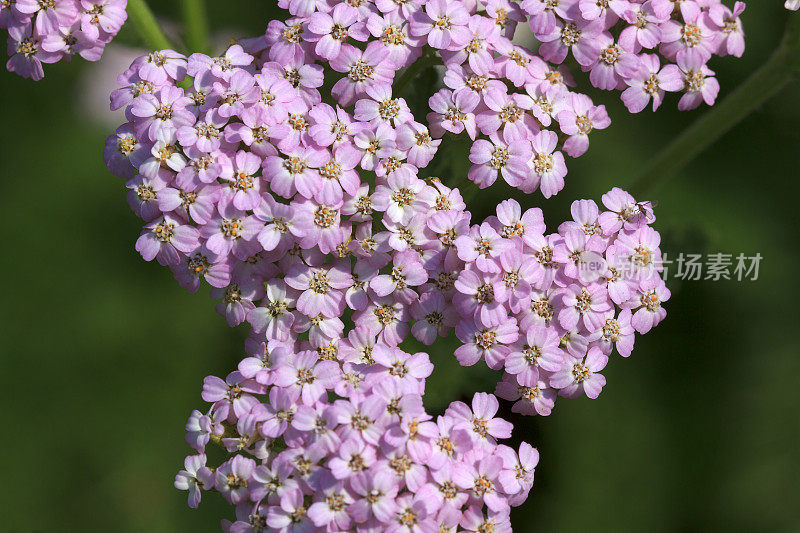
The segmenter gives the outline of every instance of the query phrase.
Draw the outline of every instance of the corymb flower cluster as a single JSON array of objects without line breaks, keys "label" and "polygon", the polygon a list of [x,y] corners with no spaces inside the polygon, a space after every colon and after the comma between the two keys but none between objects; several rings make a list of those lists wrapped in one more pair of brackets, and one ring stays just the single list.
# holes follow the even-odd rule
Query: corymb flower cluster
[{"label": "corymb flower cluster", "polygon": [[[377,164],[384,159],[395,160],[394,152],[413,151],[404,164],[423,168],[430,160],[440,139],[446,132],[470,138],[469,160],[473,163],[467,177],[483,189],[499,178],[527,193],[539,190],[547,198],[562,190],[567,169],[563,153],[576,158],[587,151],[591,131],[606,128],[611,123],[604,106],[595,106],[589,97],[571,89],[576,83],[563,63],[570,52],[595,86],[620,91],[629,110],[639,112],[652,101],[654,110],[661,104],[666,91],[683,91],[680,109],[696,107],[702,101],[713,103],[720,87],[706,63],[714,55],[741,54],[745,46],[739,16],[745,5],[738,1],[732,12],[718,1],[688,1],[650,0],[646,2],[570,0],[549,1],[527,0],[518,6],[505,0],[485,2],[412,1],[326,4],[289,1],[286,5],[294,18],[270,22],[264,37],[240,41],[203,79],[196,76],[199,67],[193,64],[187,73],[195,79],[191,92],[162,91],[172,59],[168,50],[150,56],[143,71],[123,78],[128,97],[150,92],[159,104],[162,98],[200,97],[229,87],[213,87],[221,71],[244,70],[231,82],[231,94],[243,98],[223,108],[219,117],[202,117],[210,125],[252,105],[271,83],[290,84],[295,91],[277,91],[293,97],[290,101],[277,100],[271,106],[288,112],[279,117],[272,111],[240,117],[251,131],[260,132],[265,141],[272,141],[289,127],[289,139],[277,146],[283,153],[306,145],[313,125],[338,124],[343,109],[351,108],[350,117],[357,123],[376,121],[384,125],[360,140],[375,145],[365,170],[385,173]],[[396,71],[420,63],[443,64],[443,87],[430,97],[426,126],[417,125],[393,83]],[[519,22],[527,20],[540,44],[538,55],[510,40]],[[323,106],[317,92],[333,73],[341,78],[323,90],[334,98]],[[326,148],[342,144],[334,133],[322,141],[317,127],[315,143]],[[214,103],[196,103],[192,108],[204,114]],[[178,98],[174,109],[183,111],[188,105]],[[228,135],[213,146],[237,141]],[[170,119],[178,129],[184,118]]]},{"label": "corymb flower cluster", "polygon": [[23,77],[39,81],[44,77],[42,63],[53,63],[63,60],[69,61],[76,53],[88,61],[99,61],[105,47],[116,35],[126,20],[127,0],[0,0],[0,27],[8,30],[8,56],[7,69]]},{"label": "corymb flower cluster", "polygon": [[[176,487],[189,491],[189,506],[197,506],[203,490],[215,490],[236,507],[237,522],[222,524],[230,532],[278,531],[448,531],[460,526],[472,531],[510,531],[509,509],[525,500],[532,484],[539,452],[524,442],[518,451],[497,442],[511,435],[511,424],[495,416],[499,402],[491,394],[477,393],[469,406],[455,401],[435,422],[422,406],[425,378],[434,369],[426,354],[409,355],[395,347],[375,346],[372,365],[341,365],[333,360],[319,360],[313,351],[298,353],[279,341],[251,343],[253,356],[243,361],[240,369],[225,379],[207,377],[203,392],[204,399],[214,403],[207,415],[195,410],[187,423],[187,442],[199,452],[186,458],[185,467],[176,477]],[[223,446],[232,456],[213,470],[206,465],[205,447],[211,440]]]},{"label": "corymb flower cluster", "polygon": [[[468,177],[482,189],[501,177],[512,186],[549,197],[564,188],[565,158],[586,152],[589,133],[610,123],[603,107],[571,89],[572,77],[562,63],[570,51],[597,87],[624,90],[626,103],[654,100],[656,108],[666,90],[684,90],[681,108],[714,98],[716,83],[705,65],[711,55],[741,54],[740,2],[731,12],[717,1],[527,0],[520,5],[505,0],[333,2],[282,0],[293,18],[269,23],[265,35],[235,43],[220,57],[161,50],[137,59],[119,79],[121,87],[111,95],[112,109],[124,109],[127,121],[107,141],[105,158],[110,170],[127,181],[129,204],[146,223],[135,247],[143,257],[170,267],[181,286],[195,292],[205,281],[230,326],[249,323],[248,355],[226,379],[207,377],[202,395],[212,407],[193,413],[187,425],[187,440],[196,451],[175,480],[196,506],[202,490],[216,489],[235,507],[238,520],[225,526],[228,531],[510,531],[509,508],[525,501],[539,454],[526,443],[517,451],[497,442],[511,436],[511,424],[495,417],[499,400],[486,393],[475,394],[471,407],[458,401],[435,420],[422,406],[426,379],[434,370],[429,356],[412,348],[453,334],[459,343],[453,354],[462,366],[482,363],[504,373],[494,392],[524,415],[549,415],[557,397],[598,396],[606,381],[601,373],[613,352],[630,356],[636,333],[645,334],[663,319],[670,294],[659,274],[661,255],[652,206],[615,187],[600,199],[574,201],[570,219],[548,234],[541,210],[506,199],[486,220],[475,221],[457,184],[462,176],[424,177],[446,134],[470,138]],[[416,121],[417,102],[400,96],[419,65],[438,64],[442,84],[427,101],[425,123]],[[540,42],[539,56],[510,41],[517,23],[527,21]],[[207,465],[206,444],[218,443],[231,456],[217,465]],[[660,68],[658,56],[641,53],[647,48],[678,64]]]}]

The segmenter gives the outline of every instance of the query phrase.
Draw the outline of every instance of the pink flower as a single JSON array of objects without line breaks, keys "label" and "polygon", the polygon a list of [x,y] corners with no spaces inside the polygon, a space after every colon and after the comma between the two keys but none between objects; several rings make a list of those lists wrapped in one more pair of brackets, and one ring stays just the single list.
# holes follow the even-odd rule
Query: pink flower
[{"label": "pink flower", "polygon": [[68,26],[76,17],[78,13],[78,4],[73,0],[58,0],[43,2],[36,0],[16,0],[16,10],[23,15],[27,15],[34,20],[34,29],[37,35],[42,35],[51,33],[55,31],[61,26]]},{"label": "pink flower", "polygon": [[529,375],[534,380],[538,379],[539,369],[549,372],[560,370],[565,355],[559,347],[560,337],[551,329],[539,326],[535,326],[526,330],[525,334],[520,336],[505,361],[505,370],[510,374],[517,376],[517,379],[523,379]]},{"label": "pink flower", "polygon": [[669,12],[663,16],[657,11],[652,2],[631,3],[629,8],[622,16],[630,25],[623,29],[618,38],[619,44],[628,51],[634,53],[639,53],[642,48],[651,49],[656,47],[661,42],[661,35],[660,24],[668,20],[672,10],[672,6],[667,7]]},{"label": "pink flower", "polygon": [[468,178],[482,188],[486,188],[495,182],[499,173],[509,185],[516,186],[523,182],[529,170],[527,163],[531,156],[530,142],[523,139],[516,140],[514,134],[508,134],[501,136],[493,133],[490,137],[491,142],[481,139],[475,141],[470,151],[469,159],[473,164],[468,173]]},{"label": "pink flower", "polygon": [[495,511],[489,510],[486,517],[479,507],[472,505],[464,513],[459,524],[466,532],[475,532],[492,531],[498,533],[512,533],[509,514],[507,510]]},{"label": "pink flower", "polygon": [[[539,461],[539,451],[526,442],[521,442],[518,455],[513,449],[503,445],[498,446],[497,452],[503,460],[503,469],[499,476],[499,482],[504,491],[509,494],[518,494],[522,492],[527,492],[533,484],[534,471]],[[517,502],[511,501],[509,502],[513,507]]]},{"label": "pink flower", "polygon": [[224,406],[232,407],[229,418],[234,417],[245,416],[259,402],[253,394],[263,394],[265,390],[263,386],[252,380],[246,379],[238,372],[232,372],[223,380],[215,376],[209,376],[204,379],[202,397],[205,401],[214,403],[216,409],[220,409]]},{"label": "pink flower", "polygon": [[458,323],[458,316],[446,302],[443,295],[437,292],[429,292],[421,295],[418,301],[412,304],[411,314],[415,321],[411,331],[414,337],[425,345],[432,345],[439,336],[445,337],[448,331]]},{"label": "pink flower", "polygon": [[563,22],[557,20],[551,31],[536,36],[543,43],[538,51],[545,60],[555,63],[563,63],[570,50],[578,63],[585,67],[591,66],[599,55],[600,45],[598,38],[603,28],[602,22],[598,20],[590,22],[584,21],[573,22],[569,21]]},{"label": "pink flower", "polygon": [[610,191],[602,196],[602,203],[608,210],[601,214],[598,219],[604,235],[610,235],[618,232],[622,227],[627,231],[631,231],[656,220],[652,212],[652,205],[648,202],[637,203],[633,196],[621,189],[615,187]]},{"label": "pink flower", "polygon": [[241,455],[237,455],[217,468],[215,474],[215,487],[230,504],[237,504],[246,500],[248,494],[247,481],[250,477],[256,465],[255,461]]},{"label": "pink flower", "polygon": [[333,361],[318,361],[317,355],[309,350],[297,354],[285,365],[275,370],[275,385],[286,389],[291,393],[298,393],[303,404],[311,405],[320,400],[327,390],[331,390],[340,374],[339,365]]},{"label": "pink flower", "polygon": [[47,51],[42,46],[41,40],[30,35],[30,28],[26,25],[8,27],[9,36],[8,51],[10,57],[6,65],[8,70],[26,78],[30,78],[36,81],[40,80],[44,77],[42,63],[52,63],[58,60],[58,55]]},{"label": "pink flower", "polygon": [[261,96],[261,89],[256,86],[255,78],[249,73],[238,68],[224,83],[218,82],[214,83],[213,88],[213,96],[219,98],[219,107],[216,109],[220,116],[227,118],[240,115],[245,108],[245,106],[249,106],[258,102]]},{"label": "pink flower", "polygon": [[81,29],[90,39],[95,40],[102,38],[109,39],[117,34],[127,19],[126,9],[127,5],[127,0],[80,0],[82,10],[81,17]]},{"label": "pink flower", "polygon": [[475,262],[476,267],[482,272],[493,273],[500,272],[500,267],[496,260],[504,252],[512,246],[512,242],[501,238],[491,225],[485,222],[479,226],[473,226],[468,235],[462,235],[455,240],[459,258],[466,262]]},{"label": "pink flower", "polygon": [[443,0],[434,0],[424,3],[424,10],[419,10],[412,16],[410,24],[410,33],[415,36],[427,36],[427,41],[430,46],[438,50],[456,49],[465,45],[469,40],[471,36],[467,26],[470,19],[469,14],[462,4]]},{"label": "pink flower", "polygon": [[373,516],[381,522],[389,522],[397,508],[394,498],[399,489],[397,484],[390,473],[383,469],[375,467],[368,472],[361,473],[349,479],[355,501],[347,508],[356,521],[364,522]]},{"label": "pink flower", "polygon": [[500,73],[512,83],[516,87],[520,87],[526,84],[530,79],[530,74],[528,69],[534,56],[530,51],[523,47],[514,45],[509,41],[498,39],[495,47],[501,55],[495,60],[494,71]]},{"label": "pink flower", "polygon": [[157,141],[160,132],[173,133],[183,126],[191,126],[195,121],[195,117],[186,107],[191,104],[191,99],[185,96],[184,92],[181,88],[166,86],[154,94],[142,94],[135,98],[130,109],[131,114],[138,119],[135,123],[138,133],[147,132],[150,140]]},{"label": "pink flower", "polygon": [[165,49],[167,50],[156,51],[137,60],[140,64],[138,73],[141,78],[160,86],[166,84],[171,80],[178,81],[184,79],[187,73],[187,59],[181,54],[173,50]]},{"label": "pink flower", "polygon": [[580,323],[585,330],[592,332],[601,327],[605,319],[605,313],[612,309],[608,301],[606,289],[600,283],[582,287],[576,284],[571,284],[566,290],[563,296],[563,307],[558,316],[560,325],[567,330],[573,329]]},{"label": "pink flower", "polygon": [[298,490],[285,492],[280,498],[280,506],[270,506],[267,516],[266,523],[271,529],[277,533],[301,533],[311,530],[313,525],[307,513],[307,509],[303,502],[303,494]]},{"label": "pink flower", "polygon": [[355,313],[353,317],[356,327],[362,327],[371,334],[377,336],[379,341],[390,346],[397,346],[409,332],[408,322],[411,316],[408,307],[390,297],[379,297],[375,296],[367,307]]},{"label": "pink flower", "polygon": [[480,97],[475,92],[461,91],[455,93],[446,89],[442,89],[429,98],[429,105],[432,111],[427,117],[432,132],[435,137],[441,137],[446,130],[456,134],[466,131],[473,140],[477,134],[477,127],[474,112],[480,101]]},{"label": "pink flower", "polygon": [[366,170],[373,170],[377,167],[379,159],[390,155],[396,146],[395,139],[396,133],[389,124],[381,123],[373,130],[368,130],[360,132],[355,136],[354,143],[357,148],[361,150],[362,154],[361,161],[361,167]]},{"label": "pink flower", "polygon": [[206,457],[203,453],[198,455],[190,456],[185,457],[185,470],[181,470],[175,477],[174,486],[179,490],[185,490],[189,491],[188,502],[189,507],[195,508],[199,505],[201,498],[201,490],[208,490],[214,486],[215,481],[215,477],[211,470],[206,466]]},{"label": "pink flower", "polygon": [[297,300],[292,291],[288,290],[283,280],[273,279],[266,283],[266,298],[261,302],[261,306],[250,311],[247,316],[247,320],[252,326],[255,333],[265,332],[268,338],[275,339],[288,340],[289,332],[294,321],[294,316],[290,310],[295,307]]},{"label": "pink flower", "polygon": [[314,141],[322,147],[347,145],[351,137],[360,130],[360,125],[354,122],[353,119],[347,111],[339,107],[335,109],[324,103],[319,103],[308,112],[312,122],[309,133]]},{"label": "pink flower", "polygon": [[[245,279],[240,282],[233,281],[227,286],[223,288],[212,288],[211,297],[216,299],[221,297],[221,301],[215,306],[215,310],[220,314],[226,317],[229,326],[234,327],[244,322],[249,312],[255,308],[254,300],[255,301],[263,297],[264,293],[263,287],[258,283],[250,279]],[[233,279],[237,279],[234,275]]]},{"label": "pink flower", "polygon": [[394,382],[407,394],[411,392],[423,393],[425,389],[419,386],[432,373],[434,366],[430,362],[428,355],[424,353],[410,355],[395,347],[377,346],[373,353],[373,357],[376,366],[370,368],[368,378],[375,383],[381,383],[388,379]]},{"label": "pink flower", "polygon": [[350,105],[358,99],[366,95],[366,87],[376,85],[389,85],[393,77],[393,70],[389,61],[387,61],[388,50],[377,42],[371,42],[363,52],[353,47],[343,47],[340,54],[330,62],[331,69],[347,74],[333,86],[332,93],[338,100],[341,105],[346,106]]},{"label": "pink flower", "polygon": [[251,64],[255,58],[251,55],[246,53],[241,45],[235,44],[228,48],[223,56],[213,57],[198,53],[192,54],[184,64],[187,74],[196,78],[201,77],[208,71],[215,77],[221,79],[226,79],[233,74],[237,67],[243,68]]},{"label": "pink flower", "polygon": [[315,52],[324,59],[333,60],[340,53],[343,43],[351,38],[360,41],[366,41],[367,34],[362,24],[356,24],[359,19],[359,14],[358,10],[346,4],[339,4],[329,13],[318,12],[311,15],[308,24],[308,31],[313,35],[308,38],[312,42],[316,41]]},{"label": "pink flower", "polygon": [[435,155],[438,147],[442,141],[439,139],[432,139],[428,130],[425,126],[412,120],[403,124],[397,129],[396,138],[396,147],[406,153],[408,162],[413,165],[422,168],[429,164]]},{"label": "pink flower", "polygon": [[453,402],[445,412],[445,416],[450,416],[456,419],[461,423],[461,427],[469,428],[474,440],[483,444],[492,444],[494,439],[503,439],[511,436],[512,424],[496,416],[499,409],[499,402],[494,395],[486,393],[476,393],[471,402],[471,409],[465,404],[461,402]]},{"label": "pink flower", "polygon": [[351,277],[344,265],[340,264],[327,268],[302,266],[298,265],[288,272],[285,281],[287,285],[301,292],[297,302],[297,309],[308,317],[314,317],[320,313],[327,317],[335,317],[341,314],[345,306],[344,295],[340,290],[349,286],[351,282]]},{"label": "pink flower", "polygon": [[196,292],[199,288],[201,279],[206,280],[212,287],[221,288],[229,285],[231,277],[231,267],[224,257],[220,258],[203,247],[187,255],[181,263],[172,267],[174,276],[180,285],[191,292]]},{"label": "pink flower", "polygon": [[199,224],[206,224],[214,214],[215,203],[219,201],[221,195],[219,185],[211,185],[199,186],[195,189],[190,191],[168,187],[160,191],[158,197],[158,209],[165,213],[175,211]]},{"label": "pink flower", "polygon": [[661,31],[661,52],[669,59],[681,62],[688,62],[694,65],[703,65],[709,60],[716,47],[716,38],[713,31],[706,22],[706,18],[698,4],[693,1],[681,2],[680,11],[683,19],[683,23],[676,20],[669,20],[660,25]]},{"label": "pink flower", "polygon": [[[442,54],[446,64],[462,65],[465,61],[476,75],[488,75],[494,66],[494,62],[491,51],[498,40],[500,29],[492,20],[482,16],[474,15],[469,18],[466,34],[467,40],[460,48],[455,48],[456,42],[450,48],[455,50],[451,52],[446,52]],[[428,34],[429,42],[432,37]]]},{"label": "pink flower", "polygon": [[605,263],[602,255],[606,247],[605,242],[598,235],[588,235],[583,231],[577,231],[571,228],[564,233],[564,240],[553,249],[553,260],[565,265],[561,273],[564,278],[575,279],[588,283],[599,280],[604,271]]},{"label": "pink flower", "polygon": [[705,64],[701,63],[701,59],[695,55],[690,55],[678,60],[678,65],[683,75],[683,89],[685,93],[681,98],[678,105],[679,110],[689,110],[698,107],[703,101],[708,105],[713,105],[719,93],[720,87],[719,83],[714,76],[714,72],[709,69]]},{"label": "pink flower", "polygon": [[345,489],[345,483],[339,481],[335,478],[325,477],[321,483],[321,489],[320,500],[313,503],[308,509],[308,517],[316,527],[347,531],[351,526],[352,521],[346,509],[353,501],[349,491]]},{"label": "pink flower", "polygon": [[508,510],[508,502],[498,494],[500,488],[498,477],[502,468],[503,462],[501,458],[496,456],[489,456],[481,459],[474,465],[459,463],[454,470],[454,481],[460,489],[472,491],[475,499],[486,504],[489,509],[498,512]]},{"label": "pink flower", "polygon": [[628,0],[612,0],[605,2],[601,2],[597,0],[579,0],[578,7],[582,17],[587,20],[604,19],[609,27],[617,21],[619,17],[626,13],[631,8]]},{"label": "pink flower", "polygon": [[503,237],[508,238],[520,237],[524,239],[526,236],[539,235],[543,234],[546,228],[541,209],[537,208],[532,208],[527,210],[523,213],[520,205],[515,199],[508,199],[499,203],[496,208],[497,217],[497,222],[500,227],[499,232]]},{"label": "pink flower", "polygon": [[708,13],[708,17],[721,37],[718,41],[718,46],[716,53],[721,56],[729,54],[739,58],[744,54],[745,46],[744,33],[740,16],[744,11],[746,6],[744,2],[736,1],[732,10],[721,4],[716,4],[711,6]]},{"label": "pink flower", "polygon": [[594,106],[588,96],[580,94],[572,94],[572,109],[566,109],[558,113],[558,121],[562,132],[570,136],[564,143],[564,152],[573,157],[578,157],[586,152],[589,144],[588,135],[593,129],[604,129],[609,126],[611,122],[604,105]]},{"label": "pink flower", "polygon": [[528,416],[533,416],[537,414],[541,416],[549,416],[554,406],[557,391],[549,386],[545,380],[532,373],[526,373],[515,376],[510,374],[505,374],[502,381],[498,382],[495,393],[501,398],[515,402],[512,407],[512,412]]},{"label": "pink flower", "polygon": [[567,89],[562,85],[555,85],[544,83],[533,83],[525,86],[526,91],[531,98],[533,103],[531,111],[534,116],[542,125],[546,127],[550,126],[553,120],[565,105],[569,105],[570,100]]},{"label": "pink flower", "polygon": [[505,317],[493,326],[481,326],[471,319],[463,319],[456,328],[456,335],[463,345],[456,349],[454,355],[462,366],[472,366],[483,358],[491,369],[499,369],[503,364],[510,351],[509,345],[518,339],[518,328],[515,320],[509,317]]},{"label": "pink flower", "polygon": [[388,50],[387,60],[398,66],[408,66],[412,61],[420,56],[420,43],[425,40],[426,36],[413,36],[409,35],[408,15],[402,13],[411,10],[417,11],[418,6],[414,6],[421,0],[412,0],[401,3],[400,9],[395,9],[398,4],[393,0],[377,0],[376,5],[385,4],[391,6],[391,10],[383,11],[382,16],[375,13],[369,13],[366,23],[366,27],[371,35],[380,40],[381,44]]},{"label": "pink flower", "polygon": [[413,117],[404,99],[400,98],[392,98],[392,91],[390,86],[386,85],[369,86],[366,91],[370,99],[361,99],[356,102],[354,116],[356,120],[364,122],[370,122],[373,124],[384,122],[394,128],[413,119]]},{"label": "pink flower", "polygon": [[538,185],[544,198],[549,198],[563,189],[564,185],[564,178],[568,172],[563,154],[556,150],[558,143],[558,136],[555,132],[548,130],[542,130],[533,137],[531,144],[534,152],[530,162],[533,172],[531,176],[521,184],[520,188],[527,193],[534,191]]},{"label": "pink flower", "polygon": [[488,326],[495,326],[503,322],[508,317],[508,310],[501,304],[505,299],[505,285],[501,276],[497,273],[489,274],[465,268],[459,275],[455,282],[455,286],[458,292],[453,296],[453,303],[463,318],[474,318],[479,325]]},{"label": "pink flower", "polygon": [[510,95],[504,90],[492,89],[484,96],[484,103],[488,109],[477,116],[477,124],[483,134],[489,135],[502,129],[505,138],[509,140],[524,140],[538,129],[532,116],[527,113],[533,106],[531,98],[527,95],[514,93]]},{"label": "pink flower", "polygon": [[302,248],[309,249],[319,247],[320,251],[326,254],[332,252],[343,241],[344,231],[340,221],[340,210],[341,202],[328,203],[305,199],[298,201],[294,201],[291,206],[294,213],[292,226],[290,230],[296,237]]},{"label": "pink flower", "polygon": [[218,213],[211,218],[208,223],[200,227],[200,234],[207,239],[206,245],[213,253],[224,256],[230,254],[241,260],[248,258],[258,250],[258,242],[254,240],[261,227],[257,219],[243,211],[238,209],[229,202],[223,202],[218,205]]},{"label": "pink flower", "polygon": [[550,380],[552,386],[560,389],[559,395],[568,398],[575,398],[583,394],[592,399],[597,398],[606,382],[605,377],[598,373],[607,365],[608,359],[599,348],[595,347],[589,349],[585,359],[566,358],[561,370],[552,374]]},{"label": "pink flower", "polygon": [[624,81],[634,75],[640,68],[639,58],[634,54],[625,50],[620,44],[615,43],[613,37],[607,33],[602,33],[597,40],[600,52],[595,64],[591,67],[590,80],[595,87],[606,90],[613,90],[619,88]]},{"label": "pink flower", "polygon": [[243,211],[253,210],[260,205],[262,199],[259,193],[261,181],[255,174],[260,170],[261,162],[260,158],[254,154],[243,151],[238,151],[232,161],[233,165],[222,170],[220,178],[229,181],[229,186],[225,190],[224,197],[230,200],[234,207]]},{"label": "pink flower", "polygon": [[290,199],[294,197],[295,193],[299,193],[304,198],[311,199],[322,187],[322,183],[318,169],[326,162],[327,156],[326,151],[309,147],[299,147],[284,154],[268,157],[263,161],[264,179],[268,181],[272,192],[284,198]]},{"label": "pink flower", "polygon": [[409,250],[395,254],[391,273],[377,276],[370,281],[370,287],[377,295],[382,297],[392,294],[405,303],[410,303],[417,300],[418,296],[412,288],[420,285],[427,281],[428,276],[419,259],[419,253]]},{"label": "pink flower", "polygon": [[621,98],[630,112],[637,113],[643,110],[648,104],[651,98],[653,111],[657,110],[661,105],[666,91],[674,92],[680,90],[683,86],[682,77],[678,68],[673,65],[669,65],[660,70],[658,56],[650,54],[644,54],[640,56],[641,67],[635,74],[624,80],[629,87],[622,93]]},{"label": "pink flower", "polygon": [[629,309],[623,309],[616,318],[613,315],[613,311],[609,313],[604,325],[593,334],[590,338],[591,342],[598,342],[601,349],[608,356],[611,352],[614,346],[623,357],[629,357],[632,353],[634,342],[634,329],[631,324],[632,314]]},{"label": "pink flower", "polygon": [[136,249],[146,261],[152,261],[155,257],[161,265],[177,265],[181,259],[181,253],[188,254],[198,247],[200,234],[194,227],[183,224],[180,219],[168,215],[164,216],[146,225],[145,230],[136,242]]},{"label": "pink flower", "polygon": [[384,211],[389,220],[400,223],[408,223],[414,215],[416,210],[420,209],[421,203],[417,196],[425,187],[425,183],[411,173],[394,175],[386,181],[386,185],[378,185],[372,197],[373,207],[380,211]]},{"label": "pink flower", "polygon": [[635,295],[628,301],[623,304],[624,308],[631,309],[634,313],[631,323],[635,330],[641,334],[645,334],[664,319],[666,315],[666,310],[661,306],[662,302],[667,301],[670,296],[670,292],[666,287],[662,279],[656,275],[652,275],[643,280]]}]

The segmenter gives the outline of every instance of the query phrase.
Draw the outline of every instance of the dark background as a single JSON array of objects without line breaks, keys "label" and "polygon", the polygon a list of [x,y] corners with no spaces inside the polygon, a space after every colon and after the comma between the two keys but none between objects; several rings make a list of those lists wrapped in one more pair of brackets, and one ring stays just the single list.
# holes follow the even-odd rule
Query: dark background
[{"label": "dark background", "polygon": [[[0,71],[0,225],[2,229],[0,333],[4,458],[0,488],[0,531],[112,531],[127,532],[218,531],[218,519],[233,516],[230,508],[212,494],[194,512],[186,507],[185,494],[172,489],[173,476],[190,450],[183,442],[183,426],[190,410],[203,405],[199,395],[204,375],[225,375],[241,356],[244,329],[231,330],[215,312],[205,290],[194,296],[179,288],[167,269],[143,262],[133,248],[141,224],[127,208],[123,183],[108,173],[101,160],[102,141],[114,127],[102,124],[106,100],[84,103],[93,93],[106,94],[97,68],[80,60],[71,65],[46,66],[46,80],[37,84]],[[551,418],[515,419],[516,433],[540,448],[542,459],[530,500],[514,514],[514,531],[602,532],[681,531],[800,531],[798,378],[800,374],[800,342],[798,338],[798,171],[800,140],[800,85],[797,81],[739,125],[681,173],[651,192],[667,253],[762,253],[759,281],[668,281],[673,293],[666,322],[638,341],[630,360],[615,356],[604,373],[609,382],[599,400],[559,401]],[[626,187],[643,163],[703,112],[677,113],[675,96],[656,114],[628,115],[612,94],[593,95],[610,109],[612,128],[592,135],[590,152],[569,164],[566,189],[544,206],[551,231],[567,216],[571,200],[598,197],[614,185]],[[764,61],[778,41],[788,15],[777,0],[753,0],[744,16],[749,46],[743,59],[715,59],[723,97]],[[492,391],[484,370],[458,368],[446,343],[430,350],[437,369],[429,384],[429,408],[434,411],[474,390]],[[268,8],[246,0],[213,3],[212,18],[222,37],[256,35],[271,17]],[[486,214],[507,191],[496,190],[473,205],[475,214]],[[158,14],[177,20],[170,2]],[[130,27],[117,42],[136,43]],[[544,205],[538,192],[527,203]]]}]

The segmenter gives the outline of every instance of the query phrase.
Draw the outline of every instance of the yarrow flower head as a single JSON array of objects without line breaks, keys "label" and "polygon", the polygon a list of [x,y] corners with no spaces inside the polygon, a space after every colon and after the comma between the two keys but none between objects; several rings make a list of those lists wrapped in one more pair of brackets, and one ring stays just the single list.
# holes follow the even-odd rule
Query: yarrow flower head
[{"label": "yarrow flower head", "polygon": [[99,61],[105,47],[117,34],[126,20],[127,0],[3,0],[0,4],[0,27],[8,30],[8,53],[10,57],[6,65],[7,69],[23,77],[39,81],[44,77],[43,63],[53,63],[64,60],[68,61],[77,54],[89,61]]},{"label": "yarrow flower head", "polygon": [[[127,121],[107,141],[104,156],[110,170],[125,180],[131,207],[145,222],[137,248],[145,259],[168,265],[181,285],[195,292],[207,280],[218,311],[231,325],[250,324],[245,359],[226,378],[207,377],[202,391],[209,408],[191,413],[186,440],[195,449],[175,481],[195,506],[203,490],[217,490],[236,510],[236,521],[223,525],[228,531],[510,531],[509,510],[527,499],[539,453],[526,443],[517,452],[501,442],[512,434],[511,424],[497,416],[501,398],[520,414],[549,416],[559,398],[598,397],[607,382],[601,372],[615,353],[630,357],[636,337],[662,322],[670,294],[661,278],[660,242],[651,205],[615,187],[597,202],[581,199],[572,204],[571,219],[548,231],[541,211],[507,199],[485,220],[475,220],[467,205],[471,194],[500,180],[524,192],[553,196],[565,187],[566,156],[577,157],[588,151],[590,134],[610,126],[607,110],[579,92],[565,64],[570,53],[595,87],[618,92],[631,112],[662,105],[667,92],[683,91],[680,109],[713,102],[719,86],[707,63],[714,55],[742,55],[741,2],[729,10],[716,0],[655,1],[467,2],[329,2],[281,0],[293,17],[269,23],[265,35],[239,41],[218,57],[161,50],[138,59],[120,76],[111,107],[124,108]],[[469,405],[455,401],[440,417],[427,413],[421,401],[435,362],[409,347],[413,338],[427,346],[451,334],[459,341],[453,355],[464,367],[482,362],[503,374],[493,393],[477,393]],[[456,187],[436,153],[458,135],[467,146],[469,193]],[[444,86],[429,96],[410,89],[420,65],[439,63]],[[509,41],[519,23],[526,23],[541,44],[537,54]],[[220,445],[228,455],[219,465],[207,466],[207,444]]]}]

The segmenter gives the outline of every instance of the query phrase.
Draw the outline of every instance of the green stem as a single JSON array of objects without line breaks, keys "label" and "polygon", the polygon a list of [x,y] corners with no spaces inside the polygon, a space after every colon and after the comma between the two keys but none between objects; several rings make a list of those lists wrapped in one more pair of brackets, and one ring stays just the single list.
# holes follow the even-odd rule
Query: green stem
[{"label": "green stem", "polygon": [[435,53],[426,53],[406,69],[393,85],[393,94],[400,94],[405,88],[410,83],[423,71],[429,67],[442,63],[439,58]]},{"label": "green stem", "polygon": [[182,0],[182,9],[185,28],[185,34],[186,44],[191,52],[209,53],[209,30],[207,12],[204,0]]},{"label": "green stem", "polygon": [[467,205],[468,209],[470,203],[474,198],[482,189],[478,188],[480,187],[474,183],[467,178],[465,178],[457,185],[452,188],[458,188],[461,193],[463,202]]},{"label": "green stem", "polygon": [[795,15],[791,17],[781,43],[768,60],[720,103],[707,112],[651,159],[633,181],[629,191],[636,196],[646,195],[662,182],[676,174],[695,158],[746,117],[779,92],[793,79],[795,69],[800,65],[798,58],[800,54],[800,16]]},{"label": "green stem", "polygon": [[127,9],[128,16],[139,34],[145,45],[152,50],[160,50],[173,48],[171,44],[161,29],[153,13],[147,4],[145,0],[128,0]]}]

